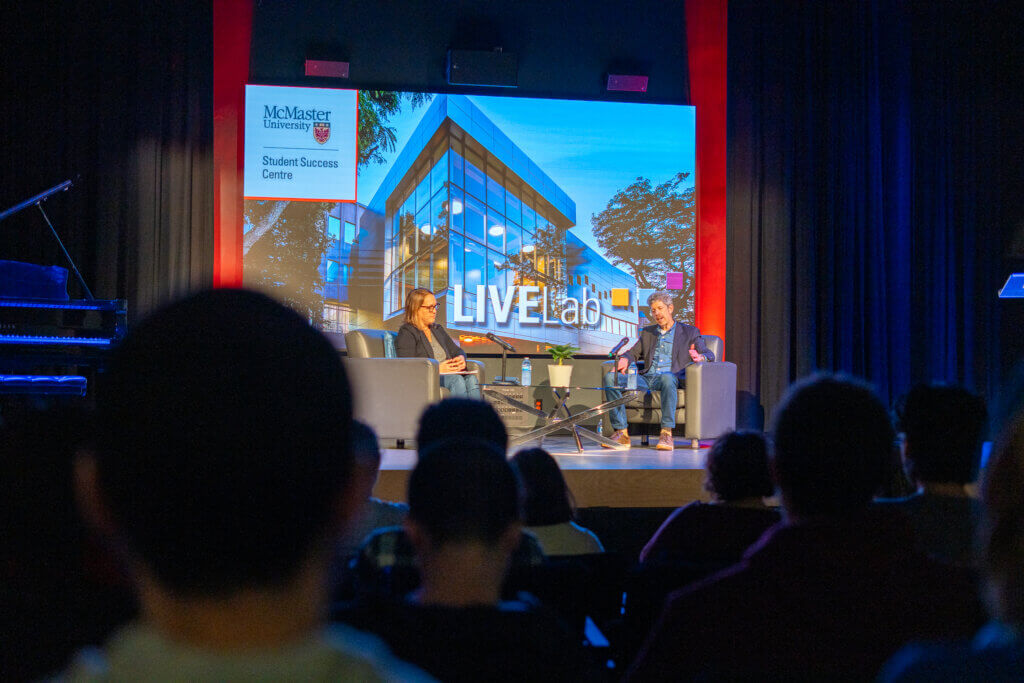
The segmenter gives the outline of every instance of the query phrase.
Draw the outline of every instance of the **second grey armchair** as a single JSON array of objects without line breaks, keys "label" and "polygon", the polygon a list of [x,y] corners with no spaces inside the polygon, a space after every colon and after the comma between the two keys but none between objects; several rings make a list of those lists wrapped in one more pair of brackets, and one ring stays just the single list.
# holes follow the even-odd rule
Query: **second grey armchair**
[{"label": "second grey armchair", "polygon": [[[683,425],[685,438],[689,439],[693,448],[699,448],[699,440],[715,438],[736,427],[736,395],[737,369],[734,363],[721,361],[707,363],[697,363],[687,367],[685,385],[678,390],[678,401],[676,413],[676,425]],[[657,392],[648,392],[626,404],[627,421],[631,423],[658,424],[661,419],[660,397]],[[724,343],[720,337],[704,334],[705,341],[717,359],[722,357]],[[615,362],[603,362],[602,373],[612,370]],[[605,416],[606,430],[611,427]],[[646,434],[643,439],[646,446]]]}]

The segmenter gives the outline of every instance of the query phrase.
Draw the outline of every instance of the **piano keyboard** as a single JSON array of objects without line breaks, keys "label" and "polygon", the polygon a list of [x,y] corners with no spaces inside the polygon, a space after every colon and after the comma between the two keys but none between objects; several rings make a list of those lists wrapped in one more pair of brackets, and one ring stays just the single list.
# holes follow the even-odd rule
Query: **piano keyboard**
[{"label": "piano keyboard", "polygon": [[84,346],[109,347],[113,342],[112,338],[62,336],[30,335],[10,335],[0,334],[0,344],[52,345]]}]

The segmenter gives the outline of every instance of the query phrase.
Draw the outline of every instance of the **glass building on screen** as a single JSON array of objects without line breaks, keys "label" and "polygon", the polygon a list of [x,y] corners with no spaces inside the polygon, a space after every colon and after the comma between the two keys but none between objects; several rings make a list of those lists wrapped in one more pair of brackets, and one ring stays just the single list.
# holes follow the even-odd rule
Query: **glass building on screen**
[{"label": "glass building on screen", "polygon": [[[402,323],[405,295],[416,286],[432,290],[441,304],[437,322],[459,335],[462,345],[481,343],[481,336],[491,331],[514,342],[520,352],[536,352],[549,343],[571,343],[586,352],[602,352],[625,336],[637,335],[638,312],[635,277],[613,266],[568,231],[576,224],[576,206],[572,199],[464,95],[436,95],[364,212],[348,221],[336,217],[340,258],[350,230],[375,245],[384,258],[369,259],[382,279],[379,319],[386,328],[395,329]],[[502,301],[511,286],[537,286],[547,290],[550,317],[556,320],[565,297],[594,300],[602,313],[598,325],[520,324],[516,300],[507,324],[497,323],[489,301],[477,301],[477,285],[493,286]],[[462,315],[475,318],[479,306],[487,306],[485,322],[456,322],[455,285],[463,286]],[[612,306],[611,289],[629,289],[629,304]],[[339,258],[335,268],[346,267]],[[367,322],[377,316],[363,315]]]}]

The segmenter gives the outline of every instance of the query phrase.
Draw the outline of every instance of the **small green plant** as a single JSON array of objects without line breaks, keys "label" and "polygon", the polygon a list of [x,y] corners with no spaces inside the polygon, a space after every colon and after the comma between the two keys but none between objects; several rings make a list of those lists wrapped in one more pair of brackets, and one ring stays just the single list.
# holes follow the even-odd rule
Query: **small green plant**
[{"label": "small green plant", "polygon": [[547,350],[558,365],[562,365],[563,361],[571,359],[574,357],[575,352],[579,351],[579,348],[577,348],[567,344],[568,345],[556,345],[548,346]]}]

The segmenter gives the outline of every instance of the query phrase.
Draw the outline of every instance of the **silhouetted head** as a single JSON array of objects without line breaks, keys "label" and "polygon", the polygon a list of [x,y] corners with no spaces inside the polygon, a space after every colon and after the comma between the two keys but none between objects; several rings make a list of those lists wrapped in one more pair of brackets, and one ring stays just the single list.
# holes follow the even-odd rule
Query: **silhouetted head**
[{"label": "silhouetted head", "polygon": [[353,434],[351,439],[353,456],[357,465],[368,470],[376,471],[380,469],[381,453],[377,436],[373,429],[359,420],[353,420],[351,429]]},{"label": "silhouetted head", "polygon": [[279,586],[290,581],[334,529],[352,469],[351,438],[352,410],[348,383],[337,352],[303,317],[260,294],[237,289],[202,292],[166,306],[138,324],[114,353],[98,400],[100,431],[95,459],[96,495],[111,515],[110,524],[131,552],[167,590],[181,596],[227,596],[241,589]]},{"label": "silhouetted head", "polygon": [[524,523],[529,526],[539,526],[563,523],[573,520],[574,514],[574,505],[563,475],[555,459],[544,448],[531,448],[518,451],[510,461],[519,474],[524,490]]},{"label": "silhouetted head", "polygon": [[791,517],[823,516],[832,517],[848,516],[865,509],[883,481],[893,439],[893,432],[887,411],[868,385],[860,381],[840,376],[817,375],[793,385],[777,411],[774,423],[774,452],[772,464],[784,506]]},{"label": "silhouetted head", "polygon": [[508,446],[508,436],[504,424],[492,406],[484,401],[458,397],[445,399],[428,407],[421,416],[416,438],[418,451],[422,454],[427,447],[434,443],[447,439],[467,436],[481,438],[495,445],[504,453]]},{"label": "silhouetted head", "polygon": [[905,435],[905,454],[909,475],[918,482],[953,483],[964,484],[972,482],[977,478],[981,444],[987,418],[985,401],[962,387],[934,384],[915,386],[896,406],[896,429]]},{"label": "silhouetted head", "polygon": [[769,466],[766,440],[761,432],[742,430],[728,433],[718,438],[708,453],[706,463],[707,477],[706,488],[723,501],[733,501],[751,498],[771,496],[775,489],[771,478]]},{"label": "silhouetted head", "polygon": [[462,437],[433,443],[420,457],[409,478],[407,497],[409,508],[408,518],[429,537],[431,545],[439,547],[449,543],[480,543],[488,547],[496,544],[509,527],[520,520],[520,489],[516,475],[504,454],[495,444],[478,438]]},{"label": "silhouetted head", "polygon": [[1004,431],[998,438],[986,468],[982,489],[983,519],[979,532],[982,566],[988,586],[987,595],[990,611],[1001,621],[1020,628],[1024,625],[1024,410],[1009,421]]}]

